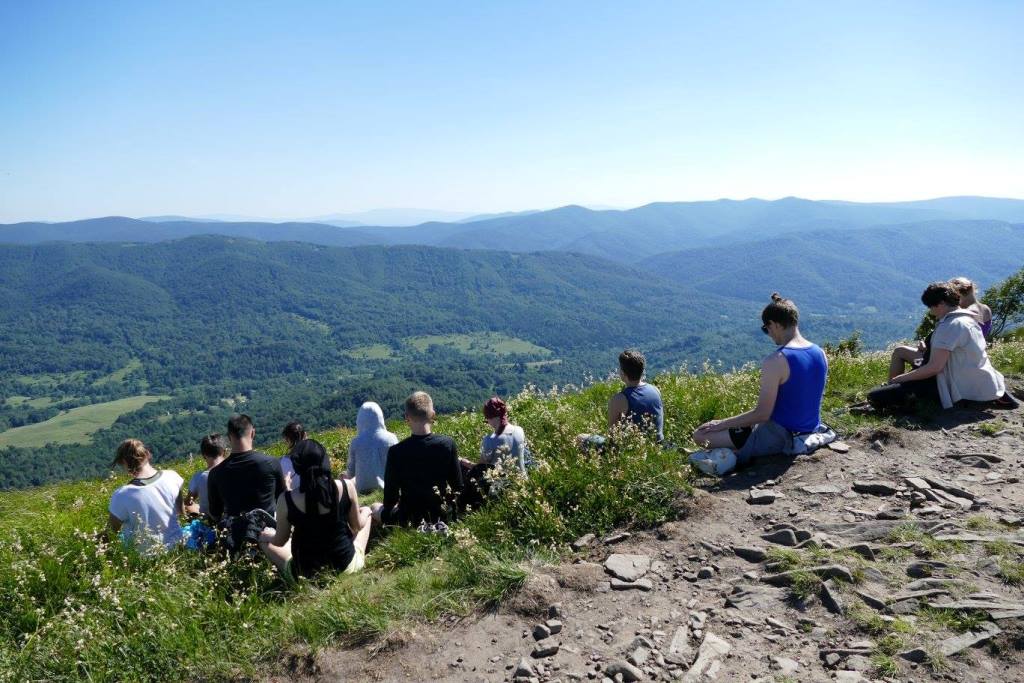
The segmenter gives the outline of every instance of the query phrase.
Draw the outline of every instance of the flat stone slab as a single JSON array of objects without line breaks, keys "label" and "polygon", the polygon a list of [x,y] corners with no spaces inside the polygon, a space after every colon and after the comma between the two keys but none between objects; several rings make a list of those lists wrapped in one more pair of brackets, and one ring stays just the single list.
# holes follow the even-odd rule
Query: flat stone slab
[{"label": "flat stone slab", "polygon": [[617,578],[612,578],[610,584],[610,588],[617,591],[634,590],[638,590],[646,592],[653,590],[653,584],[651,580],[646,578],[641,578],[635,581],[623,581]]},{"label": "flat stone slab", "polygon": [[879,480],[858,480],[853,483],[852,488],[855,492],[880,496],[891,496],[896,494],[898,490],[895,484],[891,482]]},{"label": "flat stone slab", "polygon": [[781,529],[761,535],[763,539],[768,542],[791,547],[796,545],[798,541],[796,534],[792,529]]},{"label": "flat stone slab", "polygon": [[773,503],[778,499],[785,496],[776,492],[754,488],[751,488],[748,494],[747,501],[749,504],[756,505],[768,505]]},{"label": "flat stone slab", "polygon": [[643,576],[651,569],[651,557],[647,555],[614,553],[605,561],[606,572],[623,581],[635,581]]},{"label": "flat stone slab", "polygon": [[613,679],[617,676],[621,675],[621,679],[630,683],[642,680],[644,676],[643,671],[625,661],[617,661],[606,666],[604,670],[605,676]]},{"label": "flat stone slab", "polygon": [[751,546],[735,546],[732,551],[739,557],[750,562],[757,563],[764,562],[767,558],[767,552],[762,548]]},{"label": "flat stone slab", "polygon": [[732,650],[731,645],[712,633],[707,633],[699,648],[697,658],[682,679],[684,683],[699,683],[712,669],[717,668],[718,662]]},{"label": "flat stone slab", "polygon": [[781,586],[790,585],[798,575],[809,572],[814,574],[823,579],[838,579],[849,583],[853,583],[853,578],[852,574],[848,568],[841,565],[823,565],[805,569],[783,572],[776,574],[767,574],[761,577],[761,581],[773,585]]},{"label": "flat stone slab", "polygon": [[842,491],[840,488],[834,485],[825,484],[823,485],[810,485],[801,487],[801,490],[807,493],[819,495],[824,494],[838,494]]},{"label": "flat stone slab", "polygon": [[845,614],[845,608],[839,591],[834,581],[830,579],[822,583],[820,595],[822,603],[830,612],[839,615]]},{"label": "flat stone slab", "polygon": [[689,639],[689,629],[686,625],[677,627],[669,646],[668,652],[665,656],[666,660],[680,665],[689,666],[692,662],[694,658],[694,651]]},{"label": "flat stone slab", "polygon": [[560,643],[542,641],[535,647],[531,654],[535,658],[537,659],[549,657],[557,654],[560,648]]},{"label": "flat stone slab", "polygon": [[989,622],[984,622],[979,625],[978,629],[945,639],[939,645],[939,652],[943,655],[948,657],[959,653],[969,648],[989,640],[1002,632],[1000,628],[993,623]]}]

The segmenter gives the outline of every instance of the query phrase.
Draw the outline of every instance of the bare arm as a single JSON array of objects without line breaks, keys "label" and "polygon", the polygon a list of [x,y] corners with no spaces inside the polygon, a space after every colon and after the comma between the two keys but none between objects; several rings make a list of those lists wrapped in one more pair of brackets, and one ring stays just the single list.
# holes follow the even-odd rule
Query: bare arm
[{"label": "bare arm", "polygon": [[277,547],[283,547],[287,542],[291,535],[291,526],[288,516],[287,504],[283,493],[278,497],[276,513],[276,519],[277,523],[276,530],[273,531],[269,528],[264,530],[264,540]]},{"label": "bare arm", "polygon": [[776,353],[765,360],[762,367],[757,405],[751,410],[726,419],[709,421],[698,429],[698,433],[711,433],[731,429],[747,427],[765,422],[770,418],[777,399],[779,387],[788,377],[788,364],[784,356],[780,353]]},{"label": "bare arm", "polygon": [[123,524],[122,520],[112,514],[109,514],[108,519],[108,529],[115,534],[120,531]]},{"label": "bare arm", "polygon": [[936,348],[933,347],[929,361],[926,365],[893,378],[892,382],[901,383],[926,379],[938,375],[947,365],[950,355],[950,351],[946,349]]},{"label": "bare arm", "polygon": [[[359,503],[358,494],[355,488],[354,482],[350,479],[340,482],[341,486],[347,487],[351,503],[348,515],[348,523],[353,535],[358,534],[361,529],[359,510]],[[339,486],[339,496],[342,494]]]},{"label": "bare arm", "polygon": [[609,400],[608,407],[608,427],[611,428],[615,425],[625,416],[628,411],[628,402],[625,396],[621,393],[617,393]]}]

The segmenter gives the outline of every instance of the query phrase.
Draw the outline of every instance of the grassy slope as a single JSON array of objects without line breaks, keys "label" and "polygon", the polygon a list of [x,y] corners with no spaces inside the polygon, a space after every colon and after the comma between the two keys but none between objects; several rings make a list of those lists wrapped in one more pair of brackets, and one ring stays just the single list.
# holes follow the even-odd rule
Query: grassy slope
[{"label": "grassy slope", "polygon": [[169,396],[155,396],[143,395],[75,408],[69,410],[45,421],[8,430],[0,434],[0,448],[11,446],[18,447],[40,447],[50,443],[63,444],[90,443],[92,434],[98,430],[110,427],[121,415],[137,410],[149,403],[170,398]]},{"label": "grassy slope", "polygon": [[[50,679],[141,680],[207,677],[217,679],[253,673],[280,655],[288,643],[305,643],[312,647],[365,640],[384,633],[397,622],[464,613],[498,601],[525,579],[524,561],[562,554],[567,542],[587,531],[602,532],[617,526],[652,526],[672,516],[689,477],[677,454],[666,453],[636,434],[626,434],[620,446],[601,456],[576,453],[573,435],[600,429],[606,400],[618,387],[603,382],[581,391],[526,392],[512,401],[514,420],[524,426],[543,465],[526,480],[515,483],[504,497],[465,519],[448,540],[395,531],[370,549],[367,571],[355,576],[325,576],[319,583],[288,590],[264,565],[250,567],[182,551],[147,560],[98,541],[95,533],[106,518],[105,505],[119,480],[92,481],[0,494],[0,680]],[[665,398],[667,438],[683,445],[690,430],[704,420],[748,408],[756,393],[756,373],[750,369],[731,374],[667,375],[655,379]],[[872,357],[834,359],[826,402],[827,420],[846,431],[872,419],[847,416],[841,409],[884,375],[885,359]],[[474,454],[485,427],[477,414],[440,417],[436,431],[453,435],[463,453]],[[1006,373],[1024,371],[1024,342],[997,347],[991,355]],[[344,455],[351,432],[334,431],[319,435],[336,458]],[[190,475],[198,463],[181,463],[179,473]]]}]

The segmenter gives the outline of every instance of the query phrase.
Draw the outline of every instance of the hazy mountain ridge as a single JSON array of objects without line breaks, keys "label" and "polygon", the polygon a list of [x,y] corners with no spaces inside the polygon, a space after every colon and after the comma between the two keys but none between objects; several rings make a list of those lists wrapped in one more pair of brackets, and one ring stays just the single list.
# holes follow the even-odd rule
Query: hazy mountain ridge
[{"label": "hazy mountain ridge", "polygon": [[336,246],[407,244],[524,252],[541,251],[569,251],[585,253],[625,263],[635,263],[664,252],[757,240],[791,232],[861,229],[876,226],[940,220],[1001,220],[1024,223],[1024,200],[971,197],[954,197],[903,203],[856,203],[837,201],[812,201],[792,197],[773,201],[757,199],[654,203],[632,209],[596,211],[573,205],[545,211],[518,213],[455,223],[429,222],[410,227],[361,226],[344,228],[312,222],[201,222],[192,220],[149,223],[118,216],[63,223],[25,223],[0,225],[0,242],[25,244],[52,241],[159,241],[201,234],[216,234],[270,241],[299,241]]}]

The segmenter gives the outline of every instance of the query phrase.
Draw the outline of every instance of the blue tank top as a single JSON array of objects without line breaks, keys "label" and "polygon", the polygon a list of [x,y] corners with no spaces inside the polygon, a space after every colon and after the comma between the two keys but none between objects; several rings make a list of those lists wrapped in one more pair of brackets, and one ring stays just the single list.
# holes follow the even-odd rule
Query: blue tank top
[{"label": "blue tank top", "polygon": [[796,434],[813,432],[821,425],[820,411],[827,377],[827,360],[822,350],[815,344],[805,348],[797,348],[783,347],[779,349],[786,359],[789,367],[789,377],[786,382],[780,385],[771,420]]},{"label": "blue tank top", "polygon": [[660,391],[653,385],[645,383],[635,387],[625,387],[621,392],[626,398],[628,405],[627,417],[635,424],[639,426],[647,426],[652,424],[656,427],[658,442],[664,441],[663,429],[664,417],[663,405]]}]

